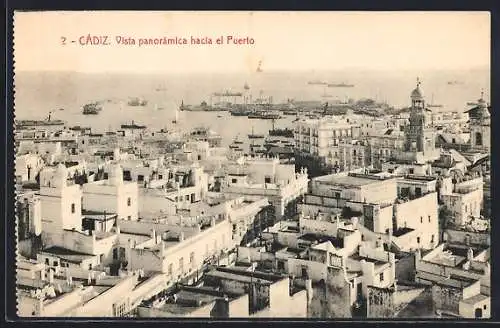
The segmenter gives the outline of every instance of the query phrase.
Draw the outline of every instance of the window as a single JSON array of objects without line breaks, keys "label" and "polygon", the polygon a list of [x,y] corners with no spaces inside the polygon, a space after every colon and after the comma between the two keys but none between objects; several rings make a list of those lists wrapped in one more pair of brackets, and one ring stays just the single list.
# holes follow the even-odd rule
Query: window
[{"label": "window", "polygon": [[189,263],[191,264],[195,263],[194,262],[195,253],[193,252],[190,253],[190,258]]},{"label": "window", "polygon": [[382,273],[384,272],[380,273],[379,278],[381,282],[384,281],[384,273]]},{"label": "window", "polygon": [[176,195],[175,200],[175,202],[178,202],[178,197]]},{"label": "window", "polygon": [[58,266],[58,261],[56,260],[57,261],[53,261],[53,266]]},{"label": "window", "polygon": [[159,174],[161,175],[158,175],[158,179],[162,180],[163,179],[163,175]]},{"label": "window", "polygon": [[431,216],[429,214],[428,219],[429,224],[431,221]]},{"label": "window", "polygon": [[48,265],[50,265],[49,260],[47,257],[45,260],[45,264]]},{"label": "window", "polygon": [[480,132],[476,132],[475,134],[476,140],[475,145],[478,146],[482,146],[483,142],[482,141],[482,134]]},{"label": "window", "polygon": [[235,183],[237,183],[237,179],[233,178],[232,181],[233,185]]},{"label": "window", "polygon": [[420,244],[420,237],[417,237],[417,243]]},{"label": "window", "polygon": [[409,174],[414,174],[414,168],[410,168],[409,170]]},{"label": "window", "polygon": [[140,182],[144,181],[144,176],[142,175],[138,175],[138,179],[137,177],[138,182]]},{"label": "window", "polygon": [[420,220],[422,224],[423,222],[423,217],[421,215]]},{"label": "window", "polygon": [[307,278],[308,277],[307,268],[306,266],[302,266],[301,271],[301,273],[303,278]]},{"label": "window", "polygon": [[265,177],[265,183],[271,183],[271,178],[269,177]]},{"label": "window", "polygon": [[108,179],[108,175],[109,177],[108,173],[104,173],[104,178],[105,180]]},{"label": "window", "polygon": [[126,219],[131,220],[131,216],[130,215],[126,217],[128,218]]},{"label": "window", "polygon": [[418,197],[422,196],[422,192],[421,188],[417,187],[415,189],[415,195]]},{"label": "window", "polygon": [[75,212],[75,205],[73,202],[71,205],[71,213],[74,214]]},{"label": "window", "polygon": [[434,241],[434,235],[435,234],[431,235],[431,243],[435,242]]},{"label": "window", "polygon": [[126,313],[126,308],[125,303],[124,303],[117,305],[118,304],[113,304],[113,313],[115,317],[121,317],[125,315]]},{"label": "window", "polygon": [[487,305],[485,304],[483,307],[484,311],[485,310],[487,309]]},{"label": "window", "polygon": [[92,270],[92,264],[89,264],[89,270]]},{"label": "window", "polygon": [[410,193],[410,189],[407,187],[402,187],[401,190],[401,197],[408,197]]},{"label": "window", "polygon": [[131,197],[127,198],[127,206],[131,206],[131,198],[129,198]]}]

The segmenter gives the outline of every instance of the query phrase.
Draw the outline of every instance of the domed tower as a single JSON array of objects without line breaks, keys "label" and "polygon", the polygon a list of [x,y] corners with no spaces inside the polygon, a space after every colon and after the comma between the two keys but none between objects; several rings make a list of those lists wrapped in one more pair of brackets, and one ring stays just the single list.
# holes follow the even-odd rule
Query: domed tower
[{"label": "domed tower", "polygon": [[419,79],[417,77],[417,85],[415,89],[411,92],[411,106],[413,111],[414,109],[424,111],[425,109],[425,103],[423,95],[423,93],[420,87],[421,83]]},{"label": "domed tower", "polygon": [[470,138],[471,146],[474,149],[482,151],[490,151],[490,116],[489,107],[484,98],[484,94],[485,93],[481,92],[481,98],[477,102],[477,106],[473,108],[468,111],[469,117]]},{"label": "domed tower", "polygon": [[405,131],[405,152],[419,152],[426,153],[430,155],[435,153],[435,142],[434,129],[427,127],[425,101],[423,93],[420,87],[421,83],[417,77],[417,83],[416,88],[412,91],[410,96],[411,100],[409,123]]}]

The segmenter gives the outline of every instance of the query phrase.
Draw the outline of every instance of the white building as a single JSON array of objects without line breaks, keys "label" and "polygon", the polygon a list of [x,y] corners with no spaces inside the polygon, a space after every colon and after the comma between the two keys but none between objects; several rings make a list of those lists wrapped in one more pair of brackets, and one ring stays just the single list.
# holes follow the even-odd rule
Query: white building
[{"label": "white building", "polygon": [[40,183],[40,197],[42,209],[42,229],[44,233],[59,233],[64,230],[73,230],[71,229],[81,230],[82,218],[81,212],[82,204],[82,192],[80,186],[76,184],[72,184],[68,179],[68,171],[63,164],[59,164],[56,169],[47,168],[41,172]]},{"label": "white building", "polygon": [[110,174],[107,179],[83,184],[82,188],[83,192],[83,208],[86,210],[99,211],[109,213],[116,213],[119,219],[133,220],[137,220],[138,216],[138,187],[136,182],[123,181],[123,172],[121,166],[114,163],[111,167]]}]

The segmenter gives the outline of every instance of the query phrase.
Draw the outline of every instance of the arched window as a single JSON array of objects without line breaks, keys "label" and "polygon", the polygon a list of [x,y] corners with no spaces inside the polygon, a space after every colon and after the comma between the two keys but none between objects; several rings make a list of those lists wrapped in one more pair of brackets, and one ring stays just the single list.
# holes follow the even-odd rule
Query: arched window
[{"label": "arched window", "polygon": [[476,132],[475,135],[476,146],[481,146],[483,145],[482,138],[482,134],[480,132]]}]

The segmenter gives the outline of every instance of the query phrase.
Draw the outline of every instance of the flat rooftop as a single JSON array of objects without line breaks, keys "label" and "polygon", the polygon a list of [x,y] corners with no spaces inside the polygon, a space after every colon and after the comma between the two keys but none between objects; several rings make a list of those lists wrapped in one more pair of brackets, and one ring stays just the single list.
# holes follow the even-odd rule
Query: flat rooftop
[{"label": "flat rooftop", "polygon": [[412,181],[424,181],[429,182],[437,180],[437,178],[432,176],[428,176],[412,175],[406,175],[402,180],[405,181],[405,180]]},{"label": "flat rooftop", "polygon": [[85,260],[90,259],[95,257],[94,255],[78,252],[56,246],[53,246],[48,248],[41,251],[40,254],[47,254],[55,256],[65,260],[71,263],[79,264],[80,263]]},{"label": "flat rooftop", "polygon": [[342,248],[343,246],[343,239],[331,236],[321,235],[310,233],[308,233],[298,237],[298,240],[303,240],[313,242],[324,243],[322,242],[330,241],[334,247],[338,248]]},{"label": "flat rooftop", "polygon": [[461,301],[467,304],[473,305],[477,304],[477,303],[485,300],[490,299],[490,296],[488,296],[483,294],[479,294],[477,295],[463,300]]},{"label": "flat rooftop", "polygon": [[414,231],[414,229],[410,228],[400,228],[392,232],[394,237],[399,237],[404,235],[410,232]]},{"label": "flat rooftop", "polygon": [[380,176],[350,173],[349,175],[330,175],[323,177],[316,178],[312,181],[317,181],[323,183],[335,185],[341,185],[348,186],[359,187],[391,179],[391,177]]},{"label": "flat rooftop", "polygon": [[367,257],[361,256],[358,254],[353,254],[355,255],[351,255],[350,258],[357,261],[365,260],[367,262],[374,263],[376,268],[380,267],[388,263],[389,262],[379,261],[381,260],[372,259]]},{"label": "flat rooftop", "polygon": [[454,275],[452,275],[448,278],[445,278],[437,282],[437,284],[445,287],[458,288],[465,288],[470,286],[476,282],[479,280],[477,280],[463,277]]},{"label": "flat rooftop", "polygon": [[85,218],[98,221],[105,221],[114,219],[118,216],[117,215],[116,213],[107,213],[103,211],[82,210],[82,216]]},{"label": "flat rooftop", "polygon": [[[164,303],[158,308],[159,310],[173,314],[182,315],[192,312],[208,304],[216,302],[217,300],[226,298],[230,300],[240,295],[229,294],[218,290],[214,287],[208,286],[180,286],[170,292],[167,297],[163,298]],[[149,307],[153,306],[154,301],[148,301],[143,306]]]},{"label": "flat rooftop", "polygon": [[247,283],[258,283],[266,285],[269,285],[285,278],[283,276],[266,272],[258,271],[249,271],[245,268],[225,267],[219,267],[205,274],[206,277],[218,278],[222,279],[231,280]]}]

